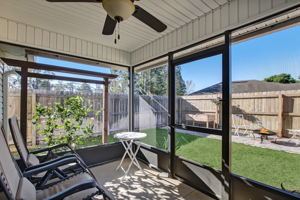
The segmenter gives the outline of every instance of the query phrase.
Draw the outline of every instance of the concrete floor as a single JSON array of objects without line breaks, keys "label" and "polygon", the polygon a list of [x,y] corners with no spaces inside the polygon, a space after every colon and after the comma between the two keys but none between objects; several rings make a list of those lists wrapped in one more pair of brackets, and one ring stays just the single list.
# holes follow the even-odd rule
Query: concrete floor
[{"label": "concrete floor", "polygon": [[[211,200],[213,199],[189,186],[175,179],[167,178],[165,173],[161,173],[141,163],[140,163],[145,172],[146,176],[134,166],[131,169],[128,177],[123,177],[124,173],[120,168],[117,172],[116,168],[120,161],[117,161],[95,167],[91,169],[100,184],[104,186],[106,190],[110,192],[115,199],[133,200],[137,199],[142,200],[178,200]],[[129,165],[129,160],[127,159],[123,166],[125,168]]]}]

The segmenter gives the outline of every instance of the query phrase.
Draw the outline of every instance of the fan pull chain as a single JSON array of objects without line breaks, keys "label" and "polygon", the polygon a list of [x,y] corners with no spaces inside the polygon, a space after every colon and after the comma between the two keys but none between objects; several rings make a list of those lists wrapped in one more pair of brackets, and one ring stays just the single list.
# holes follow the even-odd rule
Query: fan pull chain
[{"label": "fan pull chain", "polygon": [[117,44],[117,41],[120,40],[120,25],[119,24],[121,23],[117,22],[117,27],[115,31],[115,36],[114,43]]},{"label": "fan pull chain", "polygon": [[117,31],[115,31],[115,36],[114,43],[117,44],[117,40],[116,37],[117,39],[116,33],[117,35]]},{"label": "fan pull chain", "polygon": [[118,40],[120,40],[120,25],[119,24],[121,23],[118,23]]}]

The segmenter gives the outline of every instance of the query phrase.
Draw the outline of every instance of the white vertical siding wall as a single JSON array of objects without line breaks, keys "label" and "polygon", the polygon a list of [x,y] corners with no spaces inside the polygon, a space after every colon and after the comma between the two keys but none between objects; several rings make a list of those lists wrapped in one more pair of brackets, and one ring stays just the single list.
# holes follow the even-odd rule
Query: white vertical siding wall
[{"label": "white vertical siding wall", "polygon": [[160,38],[138,49],[131,53],[131,64],[134,65],[174,50],[188,45],[220,33],[224,32],[224,31],[254,20],[261,17],[269,15],[277,11],[299,3],[299,0],[230,0],[228,3],[216,8],[210,12],[188,23]]},{"label": "white vertical siding wall", "polygon": [[130,66],[130,53],[125,51],[106,46],[86,40],[79,38],[75,38],[68,35],[53,32],[43,29],[22,23],[17,22],[6,18],[0,17],[0,41],[1,41],[42,49],[72,55],[110,62],[120,64],[126,65]]},{"label": "white vertical siding wall", "polygon": [[[0,121],[3,125],[3,101],[4,100],[3,97],[4,92],[3,91],[4,87],[3,89],[3,76],[4,70],[4,66],[0,61]],[[1,51],[0,53],[1,55]]]},{"label": "white vertical siding wall", "polygon": [[158,39],[153,41],[142,47],[132,52],[128,52],[83,39],[47,30],[1,17],[0,18],[0,41],[8,42],[36,48],[48,50],[56,52],[99,60],[126,65],[134,65],[158,56],[204,39],[223,32],[228,29],[230,29],[264,16],[271,14],[277,11],[299,3],[299,0],[231,0],[227,3],[220,6],[216,5],[210,5],[215,8],[210,12],[195,19]]}]

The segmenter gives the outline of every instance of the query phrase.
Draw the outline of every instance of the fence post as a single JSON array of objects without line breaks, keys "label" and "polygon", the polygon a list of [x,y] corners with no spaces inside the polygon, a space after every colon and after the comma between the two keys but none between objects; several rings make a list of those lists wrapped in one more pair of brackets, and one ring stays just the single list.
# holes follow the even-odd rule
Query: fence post
[{"label": "fence post", "polygon": [[284,117],[284,96],[283,94],[279,94],[278,99],[279,97],[279,105],[278,120],[279,127],[277,128],[279,128],[278,133],[278,137],[282,137],[284,134],[284,122],[285,118]]}]

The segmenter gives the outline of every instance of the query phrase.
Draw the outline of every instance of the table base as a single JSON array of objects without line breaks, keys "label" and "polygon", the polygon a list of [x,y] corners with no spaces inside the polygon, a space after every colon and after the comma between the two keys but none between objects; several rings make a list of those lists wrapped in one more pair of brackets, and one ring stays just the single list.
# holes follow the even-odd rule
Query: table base
[{"label": "table base", "polygon": [[[117,170],[121,168],[124,172],[125,173],[124,176],[127,176],[132,166],[133,165],[134,165],[140,170],[141,170],[144,175],[146,175],[145,174],[136,157],[137,154],[140,148],[140,143],[137,143],[136,145],[137,147],[135,151],[132,150],[132,147],[134,143],[134,140],[120,140],[125,150],[125,152],[122,158],[120,163],[116,169]],[[124,170],[122,166],[122,164],[127,154],[131,161],[127,169],[128,170]]]}]

